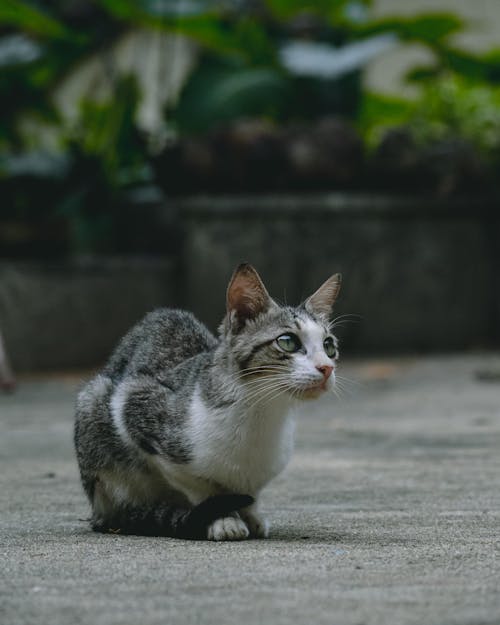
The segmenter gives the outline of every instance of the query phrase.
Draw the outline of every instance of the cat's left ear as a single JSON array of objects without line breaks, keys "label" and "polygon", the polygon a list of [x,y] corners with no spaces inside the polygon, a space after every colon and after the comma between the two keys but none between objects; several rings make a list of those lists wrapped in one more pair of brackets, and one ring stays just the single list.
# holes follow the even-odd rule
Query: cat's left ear
[{"label": "cat's left ear", "polygon": [[310,312],[315,315],[329,319],[332,313],[332,309],[339,292],[341,284],[341,273],[336,273],[323,283],[318,290],[305,301],[304,306]]},{"label": "cat's left ear", "polygon": [[256,270],[249,263],[242,263],[236,269],[230,281],[227,291],[227,311],[229,318],[236,317],[239,327],[243,326],[247,320],[256,318],[258,315],[267,310],[274,304]]}]

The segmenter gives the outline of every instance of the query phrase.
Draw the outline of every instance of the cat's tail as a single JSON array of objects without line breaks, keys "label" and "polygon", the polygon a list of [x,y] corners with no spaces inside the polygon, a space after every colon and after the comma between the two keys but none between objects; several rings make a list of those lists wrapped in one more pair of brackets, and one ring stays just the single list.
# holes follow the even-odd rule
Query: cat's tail
[{"label": "cat's tail", "polygon": [[155,536],[164,536],[200,540],[206,539],[208,527],[216,520],[231,514],[254,503],[254,498],[249,495],[235,494],[224,494],[208,498],[192,509],[181,508],[166,504],[155,504],[140,506],[126,505],[115,511],[111,518],[105,520],[93,517],[92,528],[99,532]]}]

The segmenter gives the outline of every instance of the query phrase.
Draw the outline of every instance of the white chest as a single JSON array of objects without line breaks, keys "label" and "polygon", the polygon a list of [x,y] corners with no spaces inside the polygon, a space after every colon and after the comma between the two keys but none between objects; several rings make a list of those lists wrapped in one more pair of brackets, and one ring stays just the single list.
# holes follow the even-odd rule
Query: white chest
[{"label": "white chest", "polygon": [[288,399],[282,398],[266,403],[262,408],[255,407],[248,409],[243,405],[225,409],[209,409],[197,390],[193,397],[189,418],[191,439],[194,444],[194,460],[191,467],[197,474],[214,481],[230,491],[248,494],[256,494],[274,477],[284,469],[293,450],[294,420],[290,413],[290,404]]}]

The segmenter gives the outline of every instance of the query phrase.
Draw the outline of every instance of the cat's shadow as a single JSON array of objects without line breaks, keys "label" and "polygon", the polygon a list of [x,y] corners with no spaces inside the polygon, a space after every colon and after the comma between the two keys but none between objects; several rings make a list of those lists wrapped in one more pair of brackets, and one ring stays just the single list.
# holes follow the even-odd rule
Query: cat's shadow
[{"label": "cat's shadow", "polygon": [[284,528],[274,527],[265,542],[301,543],[308,544],[335,545],[366,546],[371,544],[380,547],[394,545],[413,545],[419,542],[416,536],[412,537],[392,536],[385,533],[378,535],[371,533],[367,535],[360,532],[356,533],[352,532],[340,532],[330,531],[324,528],[311,526],[306,528],[288,527]]},{"label": "cat's shadow", "polygon": [[[379,547],[395,545],[415,545],[420,542],[416,536],[411,537],[393,536],[385,534],[378,535],[371,532],[367,535],[361,532],[337,532],[324,527],[311,525],[306,527],[290,526],[281,527],[273,525],[269,537],[265,539],[252,538],[247,541],[252,544],[295,543],[322,545],[362,546],[373,545]],[[80,538],[87,536],[96,537],[100,539],[112,536],[123,539],[132,539],[159,538],[115,533],[95,533],[88,526],[84,526],[85,520],[80,518],[81,525],[73,533]],[[170,538],[167,540],[179,540]]]}]

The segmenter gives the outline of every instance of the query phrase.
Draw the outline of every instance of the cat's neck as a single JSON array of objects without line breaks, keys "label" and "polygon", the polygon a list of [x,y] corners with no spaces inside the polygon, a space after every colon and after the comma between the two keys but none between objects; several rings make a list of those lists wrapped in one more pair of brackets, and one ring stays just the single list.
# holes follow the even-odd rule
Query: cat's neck
[{"label": "cat's neck", "polygon": [[255,397],[249,385],[240,381],[232,385],[231,400],[224,404],[229,394],[222,395],[223,383],[219,380],[219,386],[215,395],[200,384],[196,387],[191,404],[191,427],[193,444],[196,450],[196,467],[201,474],[210,476],[213,481],[223,485],[228,491],[258,493],[265,484],[282,470],[288,461],[293,448],[295,422],[292,399],[289,394],[276,392],[272,397],[261,396]]}]

